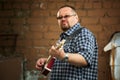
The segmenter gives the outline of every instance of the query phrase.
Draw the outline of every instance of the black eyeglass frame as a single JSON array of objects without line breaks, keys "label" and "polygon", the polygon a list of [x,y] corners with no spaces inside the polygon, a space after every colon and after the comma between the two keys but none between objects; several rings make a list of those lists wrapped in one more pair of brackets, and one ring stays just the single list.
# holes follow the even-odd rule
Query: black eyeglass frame
[{"label": "black eyeglass frame", "polygon": [[66,18],[64,19],[74,16],[76,16],[76,14],[72,14],[74,15],[70,15],[60,16],[56,18],[59,20],[63,19],[61,18]]}]

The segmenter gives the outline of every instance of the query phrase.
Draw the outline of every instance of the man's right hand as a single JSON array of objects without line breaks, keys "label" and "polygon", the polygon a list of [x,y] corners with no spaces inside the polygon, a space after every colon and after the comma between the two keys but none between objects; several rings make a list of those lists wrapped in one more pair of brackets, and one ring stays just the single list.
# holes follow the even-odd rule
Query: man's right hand
[{"label": "man's right hand", "polygon": [[37,60],[36,65],[36,69],[40,70],[41,71],[42,70],[45,63],[47,59],[48,58],[41,58]]}]

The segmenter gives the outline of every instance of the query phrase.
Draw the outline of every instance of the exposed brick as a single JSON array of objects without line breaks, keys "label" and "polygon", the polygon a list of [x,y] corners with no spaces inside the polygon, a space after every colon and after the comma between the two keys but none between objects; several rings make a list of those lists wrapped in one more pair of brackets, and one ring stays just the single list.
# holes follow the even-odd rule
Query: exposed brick
[{"label": "exposed brick", "polygon": [[103,3],[103,8],[112,8],[112,3],[114,3],[110,1],[106,1],[104,2]]},{"label": "exposed brick", "polygon": [[32,16],[36,17],[43,16],[49,16],[49,11],[43,10],[34,10],[31,15]]},{"label": "exposed brick", "polygon": [[19,38],[22,32],[23,25],[21,24],[15,24],[17,25],[12,25],[12,28],[14,32],[19,34]]},{"label": "exposed brick", "polygon": [[0,10],[3,9],[3,4],[0,4]]},{"label": "exposed brick", "polygon": [[0,24],[9,24],[9,18],[0,18]]},{"label": "exposed brick", "polygon": [[36,0],[33,2],[45,2],[49,0],[47,0]]},{"label": "exposed brick", "polygon": [[30,7],[33,9],[39,9],[40,8],[40,4],[35,2],[36,3],[32,3],[32,5]]},{"label": "exposed brick", "polygon": [[30,8],[30,4],[26,3],[22,3],[21,5],[21,9],[25,10],[23,9],[29,9]]},{"label": "exposed brick", "polygon": [[101,9],[95,9],[93,10],[89,10],[88,12],[88,16],[97,17],[101,17],[105,15],[106,11],[107,10]]},{"label": "exposed brick", "polygon": [[16,0],[18,1],[14,0],[8,0],[10,1],[7,0],[3,0],[6,2],[16,2],[14,3],[19,2],[30,2],[30,0]]},{"label": "exposed brick", "polygon": [[66,2],[60,2],[58,3],[57,4],[56,9],[58,10],[61,6],[66,5]]},{"label": "exposed brick", "polygon": [[4,9],[12,9],[13,7],[12,3],[4,3],[3,5]]},{"label": "exposed brick", "polygon": [[84,26],[86,27],[92,31],[95,32],[102,32],[102,27],[104,26],[100,25],[88,25]]},{"label": "exposed brick", "polygon": [[76,5],[76,9],[83,9],[84,4],[82,3],[80,3],[76,2],[75,5]]},{"label": "exposed brick", "polygon": [[32,40],[33,38],[33,32],[30,32],[28,28],[23,28],[24,30],[23,34],[25,39],[27,39],[30,40],[28,39]]},{"label": "exposed brick", "polygon": [[106,25],[115,24],[119,24],[119,19],[117,18],[101,18],[100,21],[100,23]]},{"label": "exposed brick", "polygon": [[49,41],[50,47],[49,45],[49,49],[52,45],[56,45],[57,40],[58,42],[58,37],[57,39],[53,39]]},{"label": "exposed brick", "polygon": [[[99,60],[100,63],[98,63],[99,65],[98,65],[98,68],[99,69],[98,72],[99,72],[99,76],[98,76],[99,80],[105,80],[106,79],[106,80],[112,80],[110,79],[110,74],[107,74],[107,73],[110,73],[110,66],[109,66],[109,63],[106,63],[107,62],[107,60],[109,60],[109,58],[108,58],[109,57],[109,54],[108,54],[108,57],[100,57]],[[106,59],[108,59],[106,60]],[[107,76],[107,77],[106,76]]]},{"label": "exposed brick", "polygon": [[33,43],[32,40],[22,40],[18,39],[17,42],[17,46],[19,47],[28,48],[32,47]]},{"label": "exposed brick", "polygon": [[111,26],[113,30],[113,32],[118,32],[120,29],[120,28],[119,24],[115,24],[117,25],[111,25]]},{"label": "exposed brick", "polygon": [[50,55],[48,53],[48,49],[44,47],[40,48],[38,48],[39,51],[37,53],[38,57],[42,57],[46,55]]},{"label": "exposed brick", "polygon": [[98,22],[98,18],[94,18],[90,17],[92,18],[82,18],[81,21],[82,24],[97,24]]},{"label": "exposed brick", "polygon": [[117,1],[113,3],[113,8],[120,8],[120,1]]},{"label": "exposed brick", "polygon": [[104,52],[103,49],[105,47],[105,43],[110,39],[110,34],[103,30],[102,33],[101,31],[98,37],[98,43],[101,45],[99,47],[101,51],[99,54],[106,54],[102,52]]},{"label": "exposed brick", "polygon": [[56,9],[57,4],[54,2],[50,3],[52,4],[48,4],[48,9]]},{"label": "exposed brick", "polygon": [[32,32],[33,36],[32,35],[32,39],[36,39],[34,40],[38,39],[42,39],[43,37],[43,33],[41,32]]},{"label": "exposed brick", "polygon": [[24,42],[24,47],[28,48],[32,48],[33,45],[33,41],[29,39],[29,41],[27,38]]},{"label": "exposed brick", "polygon": [[114,17],[119,17],[120,15],[120,9],[110,9],[112,10],[108,10],[108,15]]},{"label": "exposed brick", "polygon": [[73,2],[68,2],[66,3],[67,5],[76,6],[74,4],[76,3]]},{"label": "exposed brick", "polygon": [[87,11],[85,10],[77,10],[78,16],[82,17],[87,16]]},{"label": "exposed brick", "polygon": [[55,18],[57,14],[57,10],[53,10],[51,11],[50,12],[50,16],[55,16]]},{"label": "exposed brick", "polygon": [[61,30],[61,28],[57,25],[48,25],[48,28],[50,32],[60,32]]},{"label": "exposed brick", "polygon": [[45,39],[47,40],[44,39],[40,39],[42,40],[33,40],[33,46],[36,47],[42,47],[40,46],[48,47],[49,45],[49,40]]},{"label": "exposed brick", "polygon": [[30,25],[30,31],[37,32],[47,32],[48,30],[48,26],[40,25]]},{"label": "exposed brick", "polygon": [[89,9],[93,8],[93,3],[91,2],[89,3],[84,3],[84,7],[85,9]]},{"label": "exposed brick", "polygon": [[37,59],[35,59],[36,57],[37,56],[38,56],[37,50],[39,49],[33,48],[27,48],[28,52],[29,53],[25,54],[25,56],[29,61],[33,61]]},{"label": "exposed brick", "polygon": [[[99,67],[101,67],[101,69],[97,69],[101,71],[101,72],[105,72],[106,68],[107,70],[107,65],[109,68],[109,64],[107,59],[109,58],[104,57],[100,57],[99,60],[101,63],[99,63]],[[110,55],[106,56],[109,57],[109,56]]]},{"label": "exposed brick", "polygon": [[14,18],[9,21],[13,24],[25,24],[25,22],[26,22],[24,18]]},{"label": "exposed brick", "polygon": [[47,8],[47,3],[45,2],[35,2],[33,3],[32,3],[31,7],[30,5],[31,9],[42,9],[43,10]]},{"label": "exposed brick", "polygon": [[58,1],[54,0],[48,0],[48,2],[57,2],[55,3],[62,2],[68,2],[65,0],[56,0]]},{"label": "exposed brick", "polygon": [[25,40],[19,40],[21,39],[17,40],[17,46],[20,47],[24,47],[25,45]]},{"label": "exposed brick", "polygon": [[81,2],[88,1],[86,0],[70,0],[68,1],[73,1],[77,2],[77,1]]},{"label": "exposed brick", "polygon": [[57,24],[57,19],[54,17],[47,17],[45,20],[46,24],[50,24],[48,25],[53,24]]},{"label": "exposed brick", "polygon": [[[29,57],[27,60],[27,62],[28,62],[30,63],[26,63],[27,70],[31,70],[36,69],[35,67],[36,61],[35,61]],[[30,56],[32,55],[27,55]]]},{"label": "exposed brick", "polygon": [[37,18],[33,17],[32,18],[28,18],[27,23],[30,24],[44,24],[44,18],[46,17],[41,17]]},{"label": "exposed brick", "polygon": [[17,9],[21,9],[21,4],[19,3],[15,3],[14,5],[13,3],[13,8]]},{"label": "exposed brick", "polygon": [[8,24],[1,24],[0,27],[0,33],[9,33],[13,32],[12,29],[12,27]]},{"label": "exposed brick", "polygon": [[10,10],[3,10],[5,11],[0,11],[0,17],[12,17],[14,15],[14,11]]},{"label": "exposed brick", "polygon": [[102,8],[102,3],[100,2],[94,2],[93,4],[93,8]]},{"label": "exposed brick", "polygon": [[46,32],[48,33],[44,33],[44,38],[47,39],[58,39],[58,34],[60,33],[56,32]]}]

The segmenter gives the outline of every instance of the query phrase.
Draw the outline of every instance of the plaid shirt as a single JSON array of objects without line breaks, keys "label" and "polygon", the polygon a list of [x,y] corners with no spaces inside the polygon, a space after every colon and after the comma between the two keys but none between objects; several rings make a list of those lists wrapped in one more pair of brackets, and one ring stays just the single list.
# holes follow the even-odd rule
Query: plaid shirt
[{"label": "plaid shirt", "polygon": [[[64,48],[65,53],[66,52],[73,53],[78,53],[83,56],[86,60],[88,64],[88,66],[84,67],[77,67],[67,62],[62,61],[58,59],[56,59],[56,60],[53,67],[52,71],[51,71],[49,79],[52,80],[97,80],[98,76],[97,78],[98,74],[96,73],[98,73],[97,68],[98,70],[98,48],[95,37],[94,36],[88,29],[84,28],[83,28],[79,34],[65,43],[63,48]],[[80,24],[78,23],[72,27],[67,31],[63,33],[60,35],[60,39],[63,38],[65,38],[70,35],[80,27],[81,28]]]}]

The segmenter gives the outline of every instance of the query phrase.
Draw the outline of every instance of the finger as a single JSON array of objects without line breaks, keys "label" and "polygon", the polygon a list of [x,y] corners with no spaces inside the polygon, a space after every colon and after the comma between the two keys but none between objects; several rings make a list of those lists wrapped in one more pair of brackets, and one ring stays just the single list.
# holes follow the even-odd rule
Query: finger
[{"label": "finger", "polygon": [[54,50],[57,48],[54,46],[52,46],[51,49]]},{"label": "finger", "polygon": [[42,67],[41,67],[37,65],[36,64],[36,69],[41,70],[42,70]]}]

